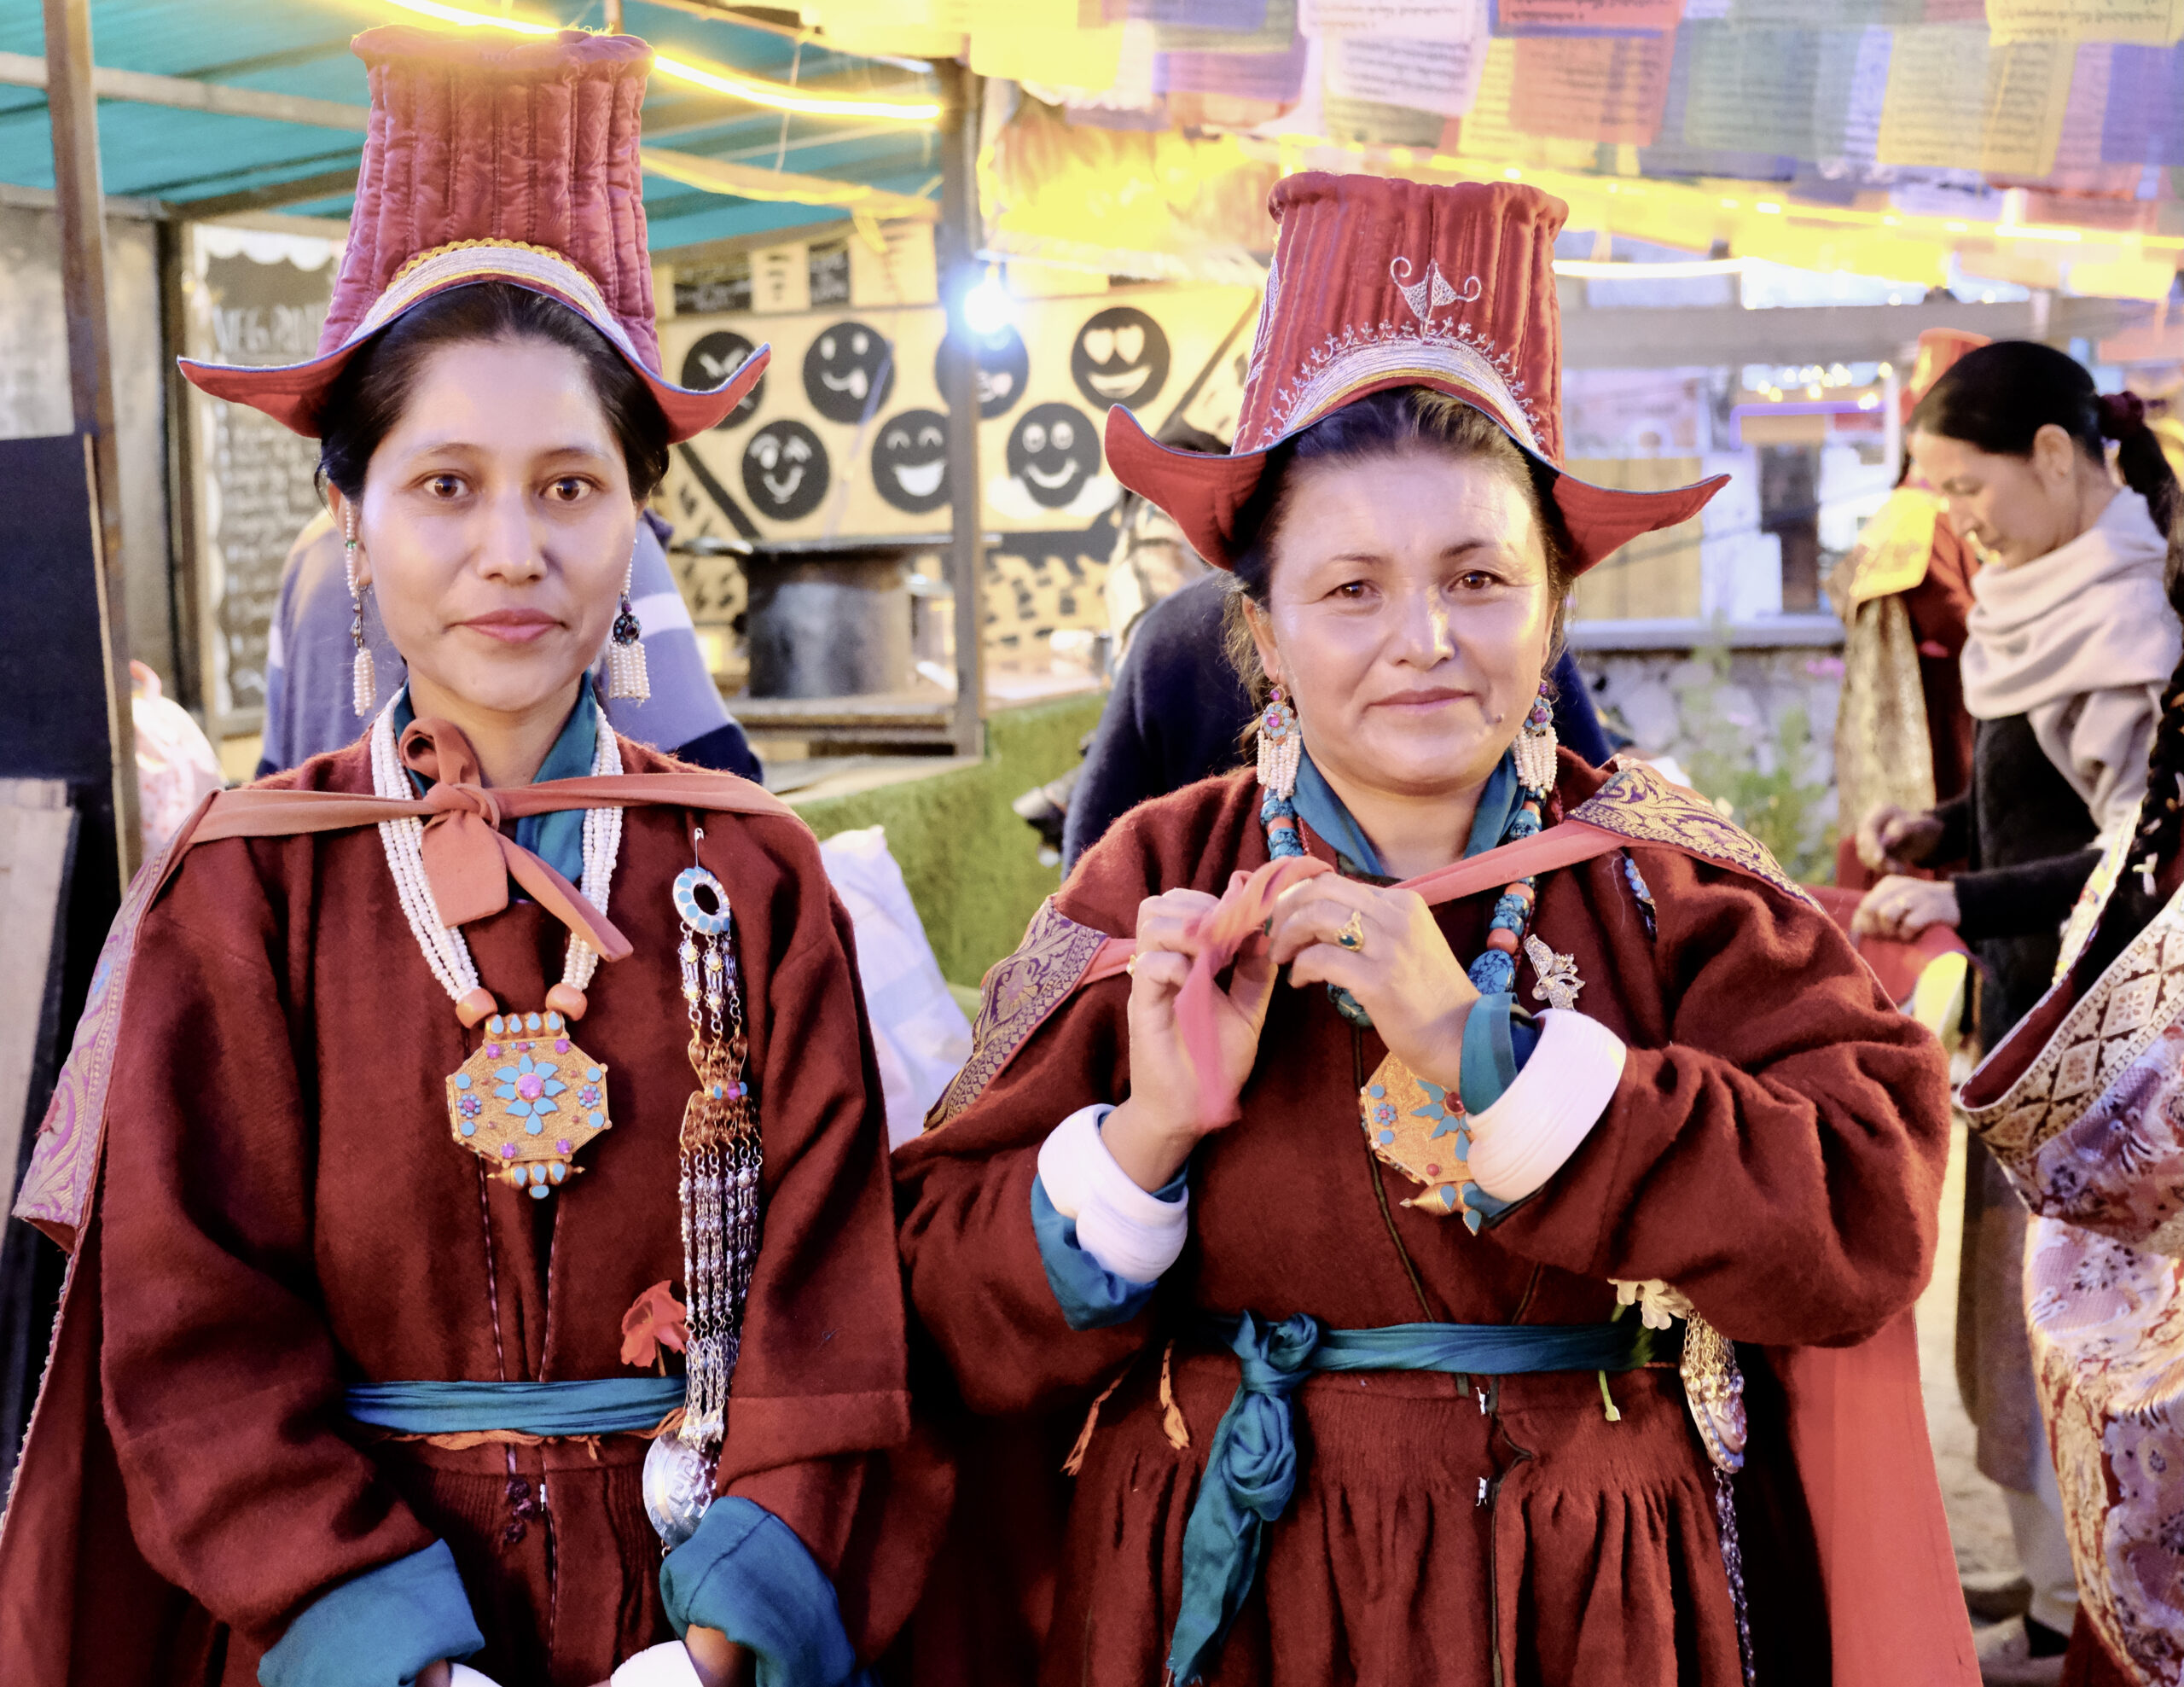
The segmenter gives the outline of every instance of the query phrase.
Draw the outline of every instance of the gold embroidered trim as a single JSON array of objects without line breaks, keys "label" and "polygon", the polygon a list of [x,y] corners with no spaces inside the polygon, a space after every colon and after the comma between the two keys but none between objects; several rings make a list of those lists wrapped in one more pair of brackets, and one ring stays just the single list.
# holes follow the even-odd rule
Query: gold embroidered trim
[{"label": "gold embroidered trim", "polygon": [[469,250],[497,249],[521,251],[568,265],[572,261],[556,249],[536,243],[477,236],[445,243],[413,254],[401,265],[386,285],[391,290],[421,265],[451,253]]},{"label": "gold embroidered trim", "polygon": [[504,277],[516,280],[555,293],[622,347],[635,355],[626,332],[607,303],[595,279],[566,255],[549,247],[513,241],[472,239],[450,242],[414,255],[399,268],[349,337],[351,344],[375,332],[432,290],[473,278]]},{"label": "gold embroidered trim", "polygon": [[1934,806],[1936,798],[1931,749],[1915,634],[1902,597],[1889,595],[1860,604],[1846,629],[1844,681],[1835,739],[1838,813],[1849,817],[1862,817],[1882,804],[1891,804],[1920,813]]},{"label": "gold embroidered trim", "polygon": [[1323,416],[1362,385],[1403,377],[1455,381],[1479,398],[1502,426],[1535,454],[1540,451],[1537,420],[1510,360],[1496,353],[1491,341],[1465,323],[1418,326],[1383,322],[1376,325],[1348,326],[1310,355],[1291,381],[1273,396],[1269,438],[1283,437]]},{"label": "gold embroidered trim", "polygon": [[1069,998],[1107,940],[1107,934],[1060,916],[1050,898],[1034,916],[1018,950],[992,968],[983,980],[979,1010],[973,1027],[972,1055],[926,1117],[926,1130],[939,1128],[972,1103],[1053,1010]]},{"label": "gold embroidered trim", "polygon": [[1571,812],[1571,817],[1637,841],[1666,846],[1751,875],[1816,909],[1807,891],[1789,877],[1765,846],[1722,817],[1703,800],[1675,788],[1645,763],[1625,759],[1606,784]]}]

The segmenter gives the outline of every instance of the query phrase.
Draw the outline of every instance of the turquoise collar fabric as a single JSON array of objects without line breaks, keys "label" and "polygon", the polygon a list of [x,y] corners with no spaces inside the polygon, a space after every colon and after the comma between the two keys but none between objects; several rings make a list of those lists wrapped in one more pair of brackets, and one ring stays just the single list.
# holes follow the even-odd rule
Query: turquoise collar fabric
[{"label": "turquoise collar fabric", "polygon": [[[1364,877],[1390,878],[1369,838],[1316,768],[1307,748],[1300,753],[1293,802],[1298,817],[1336,850],[1347,870]],[[1483,788],[1465,850],[1467,858],[1499,845],[1521,798],[1513,752],[1506,753]]]},{"label": "turquoise collar fabric", "polygon": [[[514,841],[542,858],[572,884],[580,884],[584,869],[583,826],[585,810],[575,809],[523,817],[515,821]],[[577,704],[535,776],[535,782],[590,777],[596,752],[599,712],[589,686],[580,690]],[[406,686],[394,704],[393,728],[398,740],[416,718]],[[414,771],[409,775],[420,796],[424,794],[429,782]]]}]

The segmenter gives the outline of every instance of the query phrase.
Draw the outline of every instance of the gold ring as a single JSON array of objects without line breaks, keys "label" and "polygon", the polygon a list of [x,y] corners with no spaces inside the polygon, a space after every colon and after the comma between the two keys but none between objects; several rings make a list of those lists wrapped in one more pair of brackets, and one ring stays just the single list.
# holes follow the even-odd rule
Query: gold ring
[{"label": "gold ring", "polygon": [[1362,952],[1364,941],[1364,930],[1360,913],[1354,909],[1336,936],[1336,942],[1345,950],[1353,952]]},{"label": "gold ring", "polygon": [[1139,957],[1138,954],[1133,953],[1125,964],[1124,970],[1127,975],[1134,979]]}]

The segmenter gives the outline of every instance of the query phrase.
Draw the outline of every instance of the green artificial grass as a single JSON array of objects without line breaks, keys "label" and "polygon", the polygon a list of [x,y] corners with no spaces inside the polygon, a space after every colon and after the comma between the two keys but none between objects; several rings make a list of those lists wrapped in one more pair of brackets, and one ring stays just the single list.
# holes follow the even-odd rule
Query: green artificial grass
[{"label": "green artificial grass", "polygon": [[1060,887],[1060,870],[1039,864],[1037,835],[1009,806],[1016,798],[1078,765],[1080,742],[1099,718],[1103,695],[1089,694],[997,712],[987,718],[987,753],[982,764],[799,806],[799,812],[822,840],[842,831],[881,824],[945,979],[957,985],[975,986],[992,964],[1014,951],[1042,900]]}]

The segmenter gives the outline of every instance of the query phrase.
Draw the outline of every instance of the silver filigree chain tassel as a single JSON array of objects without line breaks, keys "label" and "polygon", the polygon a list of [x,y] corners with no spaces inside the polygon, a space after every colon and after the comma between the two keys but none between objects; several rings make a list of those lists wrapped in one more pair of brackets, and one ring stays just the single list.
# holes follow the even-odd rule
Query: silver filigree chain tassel
[{"label": "silver filigree chain tassel", "polygon": [[1722,1556],[1734,1607],[1744,1687],[1755,1687],[1756,1678],[1746,1594],[1732,1479],[1745,1461],[1748,1422],[1743,1397],[1744,1382],[1732,1342],[1686,1303],[1683,1308],[1686,1323],[1681,1370],[1688,1409],[1714,1470],[1716,1509]]},{"label": "silver filigree chain tassel", "polygon": [[717,877],[695,865],[677,878],[674,894],[684,930],[678,947],[682,987],[692,1031],[688,1053],[698,1080],[681,1127],[679,1198],[687,1302],[684,1404],[679,1428],[655,1439],[644,1463],[645,1507],[667,1551],[693,1535],[709,1505],[740,1348],[746,1305],[759,1244],[762,1143],[757,1113],[745,1076],[747,1051],[729,899]]},{"label": "silver filigree chain tassel", "polygon": [[700,1081],[686,1110],[682,1137],[681,1186],[686,1288],[688,1295],[686,1405],[679,1437],[694,1450],[715,1448],[724,1433],[729,1390],[740,1350],[743,1315],[758,1242],[758,1190],[763,1150],[744,1076],[746,1048],[735,963],[727,937],[686,929],[681,949],[684,992],[693,1027],[690,1056]]}]

